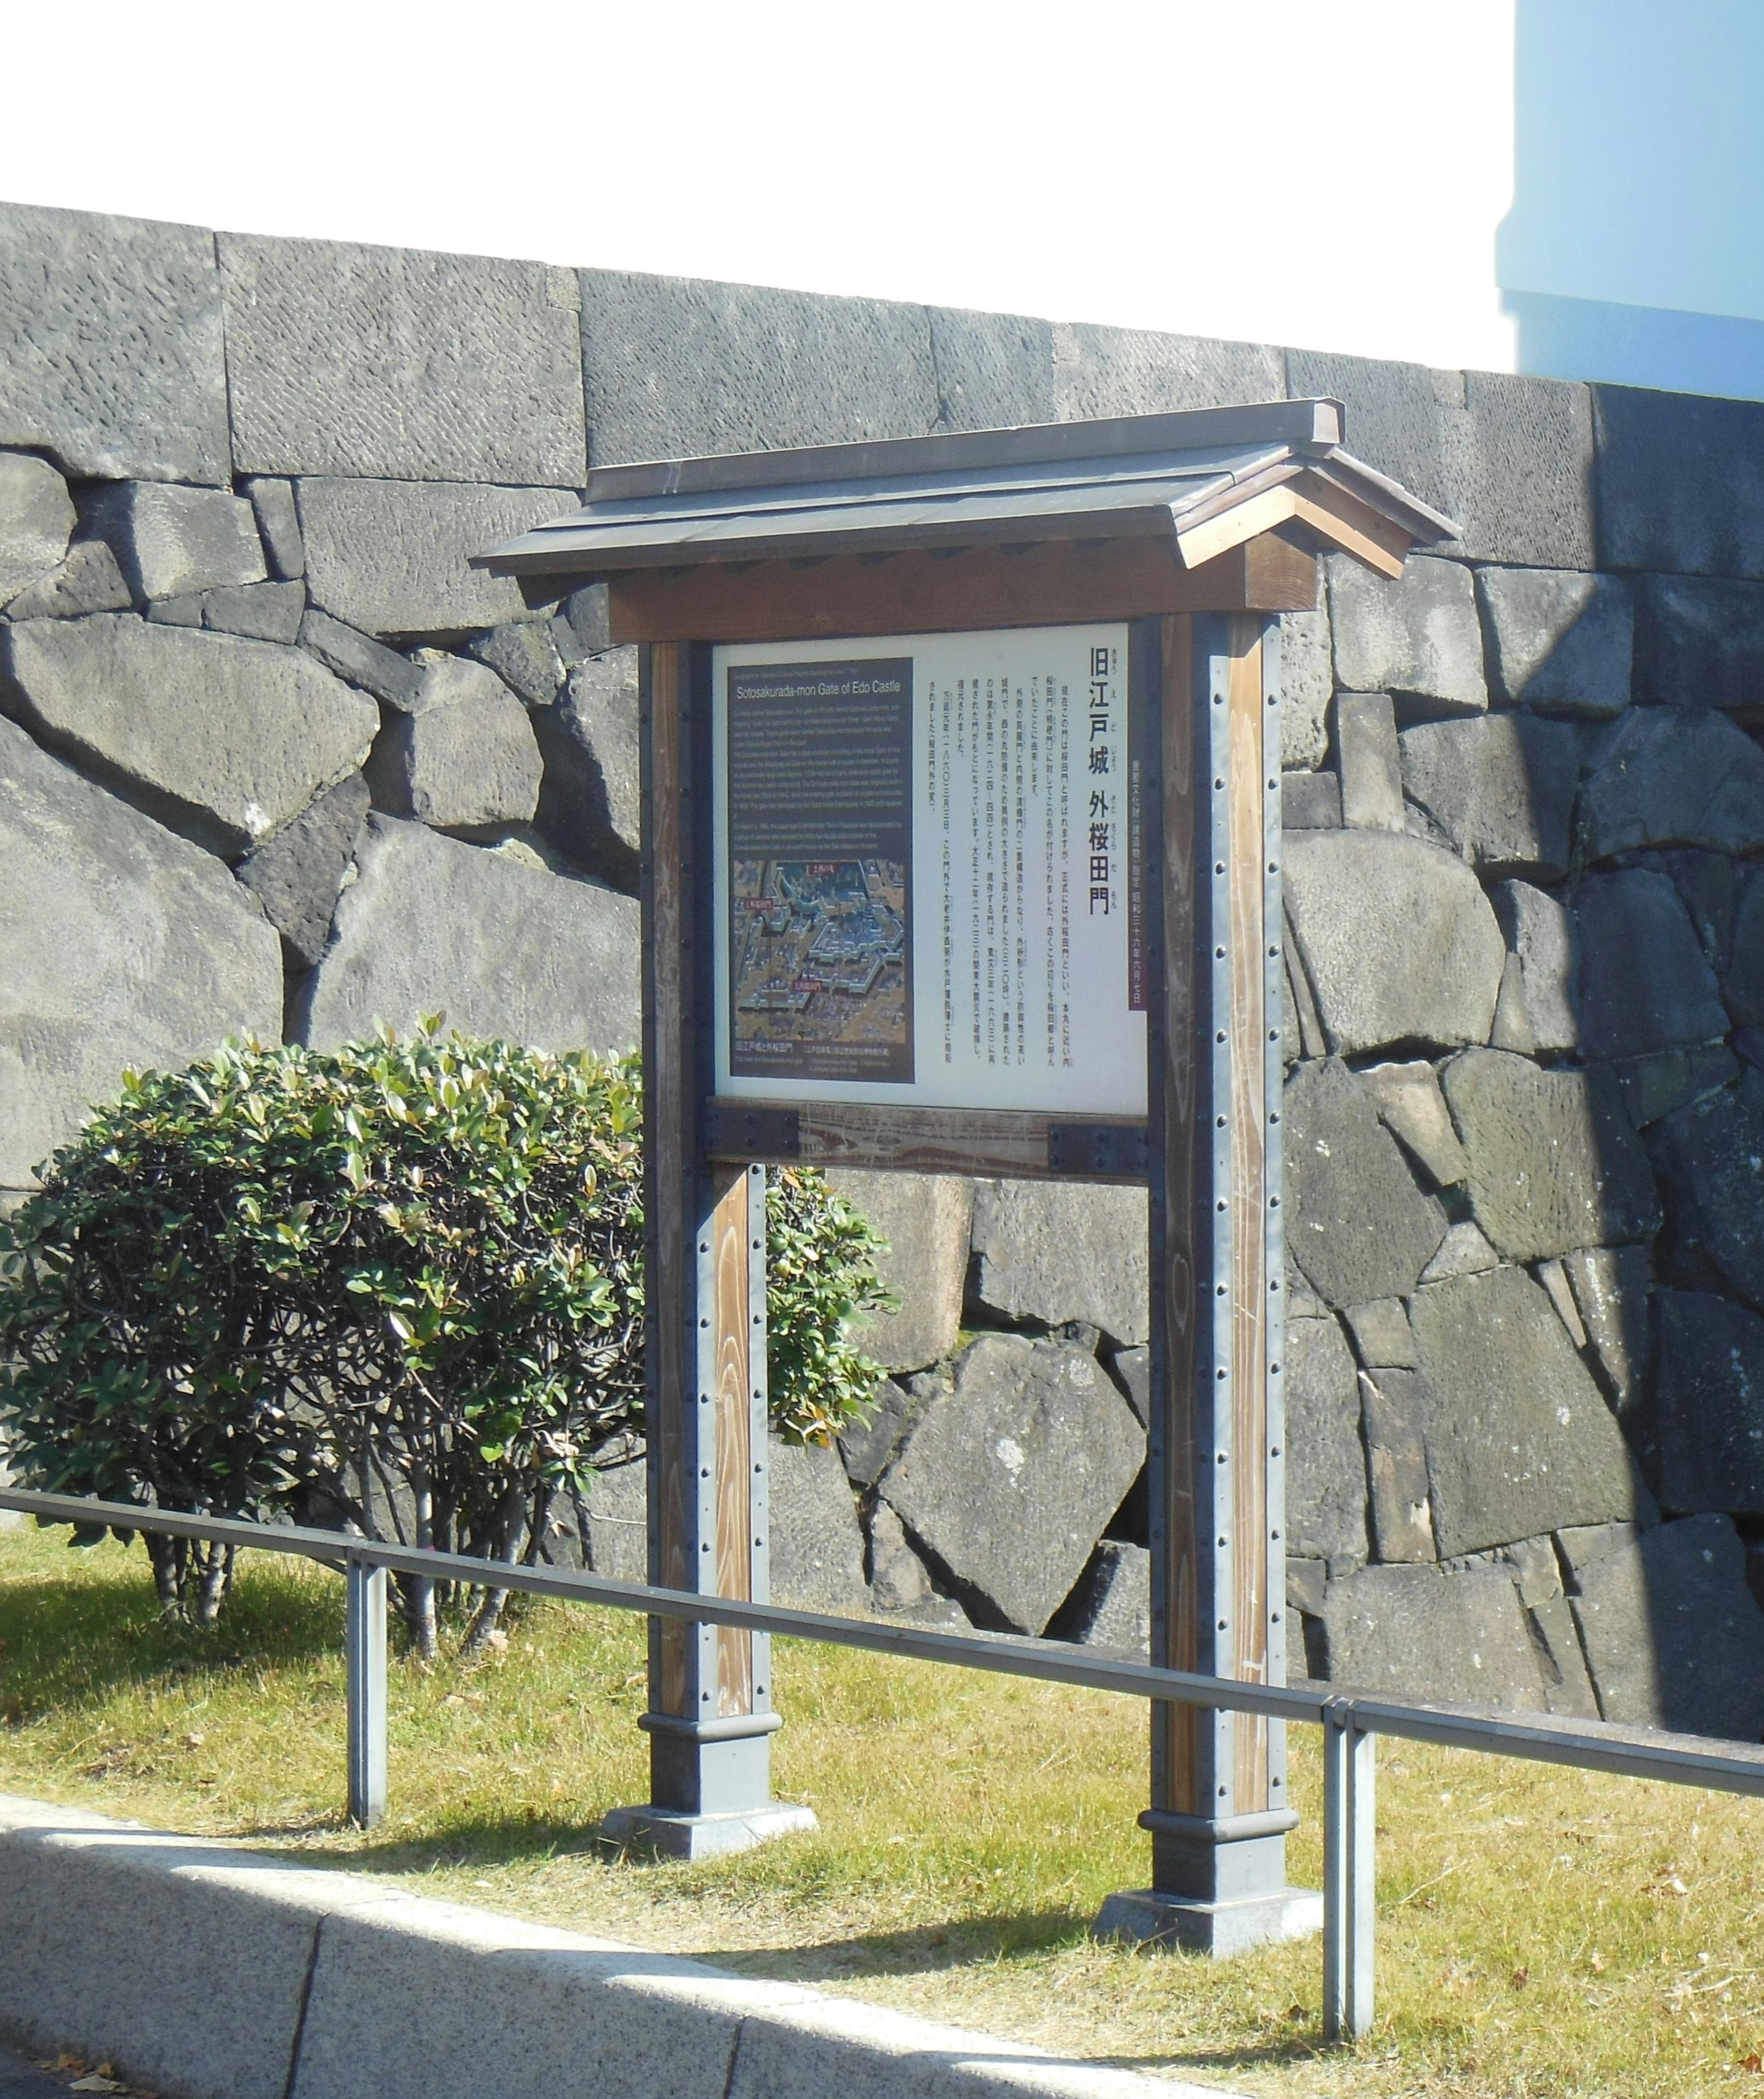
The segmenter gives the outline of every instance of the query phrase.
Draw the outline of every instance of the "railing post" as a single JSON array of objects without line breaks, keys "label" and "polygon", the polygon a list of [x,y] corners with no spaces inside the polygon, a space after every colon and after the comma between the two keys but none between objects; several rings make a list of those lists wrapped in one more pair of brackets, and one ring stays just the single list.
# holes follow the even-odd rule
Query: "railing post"
[{"label": "railing post", "polygon": [[385,1569],[350,1556],[345,1564],[345,1665],[348,1712],[349,1816],[356,1827],[371,1829],[384,1818],[387,1793],[387,1576]]},{"label": "railing post", "polygon": [[1328,2041],[1357,2040],[1370,2031],[1373,2014],[1375,1888],[1375,1734],[1361,1726],[1351,1700],[1332,1701],[1322,1715],[1325,1778],[1324,1837],[1324,2033]]}]

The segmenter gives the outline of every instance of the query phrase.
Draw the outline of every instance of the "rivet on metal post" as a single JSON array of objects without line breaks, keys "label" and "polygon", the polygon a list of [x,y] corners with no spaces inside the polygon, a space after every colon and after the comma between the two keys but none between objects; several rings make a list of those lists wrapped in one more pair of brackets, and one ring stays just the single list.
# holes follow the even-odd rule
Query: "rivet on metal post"
[{"label": "rivet on metal post", "polygon": [[372,1828],[385,1817],[387,1796],[387,1571],[350,1556],[345,1564],[345,1666],[348,1712],[349,1818],[358,1828]]},{"label": "rivet on metal post", "polygon": [[1375,1873],[1375,1734],[1361,1726],[1352,1700],[1332,1700],[1322,1714],[1325,1782],[1324,1822],[1324,2033],[1328,2041],[1358,2040],[1370,2031],[1374,2004]]}]

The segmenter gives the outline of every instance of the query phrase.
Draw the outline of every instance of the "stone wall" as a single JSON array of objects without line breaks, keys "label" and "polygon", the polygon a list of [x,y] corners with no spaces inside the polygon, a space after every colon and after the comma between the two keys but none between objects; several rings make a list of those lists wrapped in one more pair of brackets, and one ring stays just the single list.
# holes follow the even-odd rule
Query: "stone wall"
[{"label": "stone wall", "polygon": [[[635,670],[592,591],[539,608],[464,564],[482,545],[569,506],[588,462],[1323,394],[1345,402],[1349,447],[1452,514],[1463,536],[1389,585],[1331,560],[1318,609],[1284,620],[1288,1013],[1290,1598],[1313,1671],[1400,1690],[1726,1730],[1764,1732],[1764,1626],[1746,1577],[1764,1506],[1764,407],[978,314],[5,208],[0,222],[0,1190],[17,1191],[128,1064],[181,1063],[237,1030],[323,1043],[442,1009],[464,1028],[612,1049],[636,1036]],[[904,1307],[872,1336],[893,1375],[875,1424],[834,1453],[780,1454],[774,1538],[779,1588],[805,1597],[1133,1644],[1145,1637],[1143,1199],[1128,1191],[851,1177],[849,1189],[893,1239]],[[625,1565],[642,1534],[635,1473],[608,1477],[587,1522],[590,1556]]]}]

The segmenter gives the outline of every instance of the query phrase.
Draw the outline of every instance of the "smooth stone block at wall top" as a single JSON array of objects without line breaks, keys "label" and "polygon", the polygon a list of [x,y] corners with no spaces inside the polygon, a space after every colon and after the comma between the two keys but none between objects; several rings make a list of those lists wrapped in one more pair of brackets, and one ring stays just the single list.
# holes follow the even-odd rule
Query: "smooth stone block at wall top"
[{"label": "smooth stone block at wall top", "polygon": [[0,444],[42,449],[74,477],[227,484],[231,474],[221,303],[212,235],[197,228],[94,213],[5,205],[0,215]]},{"label": "smooth stone block at wall top", "polygon": [[25,454],[0,452],[0,606],[18,593],[25,584],[57,566],[64,557],[77,517],[74,507],[62,476],[46,461]]},{"label": "smooth stone block at wall top", "polygon": [[125,1066],[178,1067],[216,1049],[227,1035],[251,1034],[271,1043],[280,1037],[283,968],[276,934],[213,857],[108,794],[37,747],[20,727],[0,721],[0,1187],[27,1186],[37,1164],[73,1135],[93,1103],[114,1096]]},{"label": "smooth stone block at wall top", "polygon": [[101,615],[76,622],[37,621],[9,627],[0,638],[0,706],[52,744],[116,777],[169,825],[218,852],[235,856],[302,810],[317,794],[361,765],[379,722],[375,705],[298,650],[182,627],[158,626],[127,616]]},{"label": "smooth stone block at wall top", "polygon": [[1410,557],[1400,579],[1386,579],[1346,556],[1330,556],[1324,561],[1337,684],[1354,692],[1389,692],[1405,702],[1410,717],[1480,714],[1488,706],[1481,633],[1471,571],[1459,563],[1418,555]]},{"label": "smooth stone block at wall top", "polygon": [[1054,387],[1053,328],[1047,321],[1027,317],[934,306],[926,310],[939,407],[939,427],[952,430],[972,430],[1047,423],[1058,419]]},{"label": "smooth stone block at wall top", "polygon": [[309,588],[314,603],[342,623],[372,636],[457,634],[522,617],[526,609],[516,583],[469,568],[468,558],[573,508],[570,497],[553,489],[409,481],[369,481],[317,477],[298,482],[297,495],[307,558]]},{"label": "smooth stone block at wall top", "polygon": [[1756,468],[1764,451],[1764,403],[1599,385],[1592,389],[1598,438],[1599,567],[1764,579],[1764,483]]},{"label": "smooth stone block at wall top", "polygon": [[972,1184],[961,1177],[847,1170],[829,1172],[828,1182],[889,1243],[890,1251],[878,1258],[878,1269],[884,1283],[900,1300],[896,1312],[858,1315],[851,1325],[853,1339],[864,1353],[889,1371],[909,1371],[930,1364],[953,1352],[958,1340],[974,1205]]},{"label": "smooth stone block at wall top", "polygon": [[1401,735],[1402,783],[1409,798],[1429,813],[1468,862],[1485,873],[1528,872],[1549,878],[1564,872],[1569,860],[1571,821],[1580,767],[1580,739],[1574,728],[1566,724],[1503,712],[1463,721],[1428,723],[1410,728]]},{"label": "smooth stone block at wall top", "polygon": [[633,1047],[640,1037],[637,905],[595,885],[539,873],[502,855],[438,835],[416,824],[372,815],[357,853],[359,877],[339,900],[333,944],[300,996],[299,1038],[319,1048],[365,1037],[381,1020],[404,1031],[438,1010],[462,1033],[510,1040],[557,1052],[582,1047],[610,1054]]},{"label": "smooth stone block at wall top", "polygon": [[1149,1338],[1147,1199],[1142,1190],[1070,1183],[1005,1181],[975,1183],[973,1233],[976,1293],[983,1305],[1011,1320],[1035,1320],[1054,1326],[1077,1320],[1097,1327],[1118,1344],[1132,1346]]},{"label": "smooth stone block at wall top", "polygon": [[1060,420],[1139,415],[1278,400],[1282,397],[1284,375],[1281,352],[1270,345],[1077,323],[1054,323],[1052,331],[1056,413]]},{"label": "smooth stone block at wall top", "polygon": [[1476,570],[1476,587],[1489,633],[1488,668],[1496,697],[1527,702],[1562,714],[1595,718],[1615,715],[1629,704],[1631,694],[1634,611],[1630,588],[1621,579],[1547,569],[1488,567]]},{"label": "smooth stone block at wall top", "polygon": [[330,241],[279,240],[222,233],[218,238],[235,458],[239,472],[581,486],[586,470],[578,289],[574,272],[537,263]]},{"label": "smooth stone block at wall top", "polygon": [[1764,846],[1764,751],[1731,721],[1711,711],[1650,707],[1634,711],[1603,741],[1582,793],[1580,819],[1585,853],[1593,861],[1654,846],[1696,847],[1727,853],[1748,853]]},{"label": "smooth stone block at wall top", "polygon": [[738,284],[592,270],[581,272],[583,350],[592,460],[595,464],[923,434],[937,425],[940,407],[926,310],[914,305],[839,298]]},{"label": "smooth stone block at wall top", "polygon": [[1329,1680],[1406,1701],[1458,1701],[1515,1712],[1542,1711],[1545,1706],[1543,1684],[1515,1582],[1507,1573],[1491,1569],[1443,1573],[1431,1566],[1393,1565],[1370,1568],[1327,1584],[1322,1619]]}]

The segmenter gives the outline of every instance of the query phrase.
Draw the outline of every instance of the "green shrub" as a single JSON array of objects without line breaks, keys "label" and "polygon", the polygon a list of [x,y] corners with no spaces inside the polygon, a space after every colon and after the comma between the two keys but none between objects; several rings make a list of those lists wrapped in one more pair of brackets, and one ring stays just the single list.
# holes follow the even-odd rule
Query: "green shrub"
[{"label": "green shrub", "polygon": [[[497,1560],[534,1553],[556,1507],[582,1491],[597,1459],[625,1453],[644,1425],[640,1080],[636,1065],[442,1036],[434,1027],[326,1052],[234,1046],[183,1072],[137,1076],[44,1170],[42,1187],[1,1231],[0,1410],[24,1482],[51,1490],[247,1517],[321,1510],[368,1534]],[[812,1173],[790,1171],[768,1187],[773,1416],[788,1433],[824,1438],[867,1405],[878,1374],[845,1336],[850,1314],[882,1304],[872,1234]],[[213,1617],[230,1575],[229,1557],[148,1538],[163,1604]],[[414,1580],[400,1594],[418,1648],[434,1651],[436,1598]],[[470,1644],[493,1626],[501,1596],[488,1586],[475,1597]]]}]

